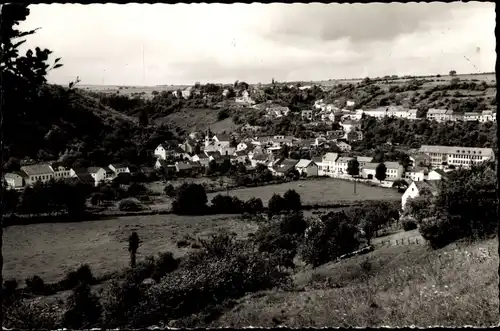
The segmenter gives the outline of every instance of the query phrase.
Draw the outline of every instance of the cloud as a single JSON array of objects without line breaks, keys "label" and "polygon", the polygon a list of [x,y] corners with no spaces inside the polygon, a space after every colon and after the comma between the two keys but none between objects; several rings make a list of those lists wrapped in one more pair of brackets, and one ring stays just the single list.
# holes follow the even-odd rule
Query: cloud
[{"label": "cloud", "polygon": [[205,82],[233,82],[238,79],[250,82],[266,82],[274,78],[278,80],[310,80],[412,73],[425,74],[449,71],[451,65],[459,72],[476,70],[464,57],[468,57],[481,71],[493,71],[496,57],[494,32],[495,22],[494,3],[433,3],[344,5],[332,4],[254,4],[144,5],[138,4],[116,5],[112,4],[98,5],[31,5],[31,14],[22,25],[23,29],[43,27],[25,43],[30,47],[39,46],[51,49],[57,57],[62,57],[63,67],[50,73],[48,80],[64,84],[80,75],[84,84],[117,84],[130,85],[191,84],[196,81]]}]

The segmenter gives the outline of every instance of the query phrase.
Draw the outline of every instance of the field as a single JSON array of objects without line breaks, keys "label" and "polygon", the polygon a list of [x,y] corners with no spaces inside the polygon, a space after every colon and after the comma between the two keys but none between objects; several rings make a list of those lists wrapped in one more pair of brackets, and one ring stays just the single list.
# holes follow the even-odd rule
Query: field
[{"label": "field", "polygon": [[96,275],[120,269],[126,266],[129,260],[127,249],[127,243],[128,237],[133,230],[137,231],[143,243],[138,250],[138,261],[143,259],[147,256],[160,252],[171,251],[176,256],[180,256],[186,253],[190,248],[177,248],[177,242],[187,235],[194,237],[205,237],[222,229],[237,233],[241,237],[245,237],[248,233],[256,230],[257,226],[251,223],[241,221],[229,215],[217,216],[190,217],[170,215],[123,217],[106,220],[77,223],[57,223],[7,227],[4,231],[4,278],[15,277],[23,286],[25,278],[38,274],[47,282],[52,282],[60,280],[68,270],[73,270],[79,265],[85,263],[89,265]]},{"label": "field", "polygon": [[483,326],[498,325],[498,257],[496,253],[497,239],[465,246],[448,247],[434,252],[422,245],[384,247],[365,255],[318,267],[314,270],[305,268],[294,275],[294,279],[297,289],[289,292],[277,291],[260,292],[241,298],[235,306],[210,325],[210,327],[231,326],[236,328],[248,326],[273,327],[279,326],[294,327],[316,327],[333,326],[340,327],[387,326],[396,327],[413,325],[423,327],[435,325],[444,326],[462,326],[466,325]]},{"label": "field", "polygon": [[232,119],[228,118],[221,121],[217,121],[218,110],[209,108],[183,108],[165,117],[160,117],[155,120],[155,124],[169,123],[182,128],[190,132],[196,130],[204,131],[210,128],[211,131],[215,133],[226,131],[227,132],[233,132],[240,126],[233,123]]},{"label": "field", "polygon": [[[265,206],[274,193],[282,195],[289,189],[293,189],[300,194],[303,204],[329,204],[341,201],[374,200],[384,199],[391,200],[399,200],[402,195],[395,190],[371,186],[357,182],[356,194],[353,193],[353,183],[351,182],[334,179],[321,179],[319,180],[311,180],[258,187],[238,189],[229,191],[230,195],[235,196],[242,200],[247,200],[253,197],[260,198]],[[216,195],[221,193],[207,193],[209,201]]]}]

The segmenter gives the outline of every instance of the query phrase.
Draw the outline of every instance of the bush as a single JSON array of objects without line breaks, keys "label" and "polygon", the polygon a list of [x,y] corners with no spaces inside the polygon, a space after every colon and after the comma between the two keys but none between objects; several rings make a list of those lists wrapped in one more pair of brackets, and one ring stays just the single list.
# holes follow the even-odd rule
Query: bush
[{"label": "bush", "polygon": [[135,199],[124,199],[119,202],[119,210],[122,211],[141,211],[143,208],[139,201]]},{"label": "bush", "polygon": [[67,308],[64,314],[63,321],[63,325],[68,328],[78,329],[81,328],[88,328],[100,326],[102,314],[102,307],[97,297],[91,293],[90,285],[81,283],[74,290],[72,294],[68,299],[67,304]]},{"label": "bush", "polygon": [[402,226],[405,232],[406,231],[410,231],[418,228],[417,222],[415,220],[408,218],[407,218],[402,221]]},{"label": "bush", "polygon": [[174,186],[171,184],[167,184],[164,189],[164,193],[169,197],[172,198],[176,196],[176,192]]},{"label": "bush", "polygon": [[189,184],[185,183],[177,189],[176,196],[172,204],[172,209],[175,214],[186,215],[191,215],[202,214],[207,212],[207,208],[206,203],[208,202],[205,190],[203,186],[199,184]]},{"label": "bush", "polygon": [[244,209],[246,213],[253,214],[257,214],[262,212],[264,208],[263,205],[262,201],[260,198],[256,198],[254,197],[252,198],[251,198],[244,203]]},{"label": "bush", "polygon": [[359,248],[359,232],[344,212],[338,212],[336,213],[330,213],[320,221],[319,220],[312,224],[306,231],[305,239],[300,249],[301,255],[305,262],[315,267],[334,260],[342,255],[354,251]]},{"label": "bush", "polygon": [[6,309],[4,319],[4,327],[11,328],[15,328],[29,330],[53,330],[61,328],[59,317],[59,312],[60,308],[54,305],[50,305],[37,301],[32,301],[28,302],[22,301],[17,301],[12,305]]},{"label": "bush", "polygon": [[145,194],[148,192],[147,188],[142,184],[136,183],[132,183],[127,190],[127,194],[131,197],[134,197]]},{"label": "bush", "polygon": [[268,203],[268,208],[269,212],[271,215],[275,215],[281,213],[286,207],[285,200],[278,194],[274,194],[271,198]]},{"label": "bush", "polygon": [[242,213],[244,210],[244,203],[236,197],[233,197],[225,195],[218,194],[211,200],[212,206],[212,210],[216,213]]},{"label": "bush", "polygon": [[93,285],[96,281],[89,266],[86,263],[78,268],[74,271],[70,271],[62,282],[65,290],[72,289],[81,284]]},{"label": "bush", "polygon": [[32,292],[30,293],[37,294],[43,294],[47,289],[47,288],[42,278],[37,275],[35,275],[31,277],[26,279],[25,282],[27,289]]},{"label": "bush", "polygon": [[294,190],[287,190],[283,196],[285,209],[288,210],[296,211],[300,210],[302,205],[301,202],[301,198],[299,194]]}]

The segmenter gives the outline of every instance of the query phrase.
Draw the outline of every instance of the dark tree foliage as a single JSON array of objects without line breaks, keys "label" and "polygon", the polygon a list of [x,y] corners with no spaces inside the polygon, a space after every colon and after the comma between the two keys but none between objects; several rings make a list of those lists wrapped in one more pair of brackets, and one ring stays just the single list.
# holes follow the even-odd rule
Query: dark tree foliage
[{"label": "dark tree foliage", "polygon": [[177,214],[182,214],[186,215],[193,214],[201,214],[205,213],[207,208],[206,204],[208,201],[205,190],[203,186],[199,184],[189,184],[185,183],[178,188],[177,189],[176,196],[172,204],[173,212]]},{"label": "dark tree foliage", "polygon": [[268,208],[269,212],[271,215],[275,215],[280,213],[285,210],[286,206],[286,203],[284,199],[278,194],[273,194],[268,203]]},{"label": "dark tree foliage", "polygon": [[300,210],[302,206],[301,199],[300,195],[294,190],[290,189],[290,190],[286,191],[283,196],[284,202],[284,206],[285,210],[295,211],[299,211]]},{"label": "dark tree foliage", "polygon": [[130,254],[130,264],[133,269],[136,265],[136,254],[139,247],[140,240],[138,235],[137,232],[131,232],[133,233],[129,236],[128,243],[128,250]]}]

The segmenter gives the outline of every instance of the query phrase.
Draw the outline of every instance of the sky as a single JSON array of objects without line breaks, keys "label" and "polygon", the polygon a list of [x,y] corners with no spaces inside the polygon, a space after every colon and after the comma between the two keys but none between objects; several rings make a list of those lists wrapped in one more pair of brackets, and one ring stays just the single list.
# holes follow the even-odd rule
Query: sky
[{"label": "sky", "polygon": [[334,79],[374,77],[389,75],[417,75],[446,74],[452,69],[460,73],[494,72],[496,59],[495,44],[495,4],[486,2],[452,3],[435,3],[309,4],[129,4],[44,4],[30,5],[30,15],[19,27],[24,30],[41,27],[23,46],[47,48],[53,51],[53,58],[60,57],[64,66],[49,73],[48,79],[51,83],[66,84],[79,76],[82,84],[140,86],[205,83],[231,83],[237,80],[253,83],[269,83],[273,78],[278,81],[312,81]]}]

